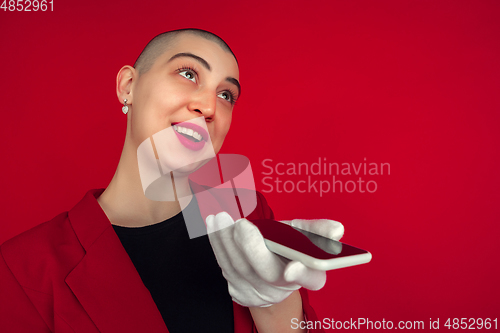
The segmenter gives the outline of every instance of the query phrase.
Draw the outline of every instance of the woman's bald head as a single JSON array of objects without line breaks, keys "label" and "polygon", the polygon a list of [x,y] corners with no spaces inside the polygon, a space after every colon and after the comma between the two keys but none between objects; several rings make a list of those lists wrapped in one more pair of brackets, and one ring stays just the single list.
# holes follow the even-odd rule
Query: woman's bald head
[{"label": "woman's bald head", "polygon": [[211,41],[217,44],[225,51],[231,53],[237,62],[236,57],[230,48],[224,40],[218,36],[210,32],[199,29],[189,28],[187,29],[180,29],[166,32],[158,35],[149,42],[138,57],[133,67],[139,72],[139,75],[146,73],[153,65],[157,58],[165,52],[171,44],[175,43],[175,40],[184,34],[191,34]]}]

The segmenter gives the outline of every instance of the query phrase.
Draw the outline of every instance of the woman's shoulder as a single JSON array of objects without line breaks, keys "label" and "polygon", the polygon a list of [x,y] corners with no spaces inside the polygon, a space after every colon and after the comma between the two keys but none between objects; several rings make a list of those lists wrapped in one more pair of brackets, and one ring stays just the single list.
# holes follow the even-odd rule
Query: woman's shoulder
[{"label": "woman's shoulder", "polygon": [[71,249],[75,248],[79,249],[83,249],[80,236],[86,236],[94,231],[99,234],[104,228],[112,226],[97,202],[96,197],[100,195],[104,189],[93,189],[88,191],[82,199],[72,208],[68,211],[60,213],[53,218],[17,235],[0,245],[0,250],[2,254],[17,256],[32,257],[47,256],[55,258],[68,253],[72,253]]},{"label": "woman's shoulder", "polygon": [[50,220],[37,225],[19,234],[4,242],[1,246],[2,252],[12,249],[17,249],[21,247],[25,249],[31,248],[36,249],[41,249],[52,244],[59,239],[60,240],[61,236],[68,232],[67,228],[70,227],[68,222],[68,212],[64,212],[59,214]]},{"label": "woman's shoulder", "polygon": [[29,281],[34,283],[33,289],[40,290],[32,279],[44,272],[52,272],[52,274],[62,275],[67,274],[74,264],[82,258],[84,251],[79,243],[70,223],[68,217],[68,212],[63,212],[52,219],[23,232],[4,242],[0,247],[0,254],[9,268],[19,281]]}]

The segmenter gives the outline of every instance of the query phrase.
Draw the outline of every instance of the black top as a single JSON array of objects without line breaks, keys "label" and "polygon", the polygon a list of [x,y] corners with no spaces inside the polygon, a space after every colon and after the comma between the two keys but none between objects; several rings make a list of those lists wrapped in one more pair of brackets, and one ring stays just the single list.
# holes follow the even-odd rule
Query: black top
[{"label": "black top", "polygon": [[[150,292],[170,333],[185,332],[234,332],[233,304],[228,291],[227,282],[223,276],[212,249],[207,235],[189,239],[182,212],[175,216],[157,224],[141,227],[132,228],[113,225],[114,229],[145,285]],[[186,209],[191,209],[198,206],[194,197]]]}]

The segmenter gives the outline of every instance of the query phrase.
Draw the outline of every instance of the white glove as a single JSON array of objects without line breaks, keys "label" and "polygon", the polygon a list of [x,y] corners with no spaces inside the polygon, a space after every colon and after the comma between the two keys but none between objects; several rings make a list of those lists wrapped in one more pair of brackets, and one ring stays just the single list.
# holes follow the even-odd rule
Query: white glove
[{"label": "white glove", "polygon": [[[309,268],[297,261],[291,261],[269,251],[265,245],[264,240],[258,228],[246,219],[241,219],[234,222],[230,215],[225,212],[221,212],[215,216],[209,215],[206,220],[208,236],[217,260],[224,276],[228,282],[228,290],[234,301],[242,306],[253,307],[258,306],[263,307],[278,303],[284,300],[294,291],[302,287],[313,290],[320,290],[326,282],[326,272]],[[302,226],[313,232],[325,232],[325,236],[332,233],[330,222],[322,222],[316,227],[312,221],[296,222],[300,220],[294,220],[290,222]],[[333,236],[340,238],[343,233],[343,228],[339,231],[341,224],[332,220],[331,222],[335,222]],[[321,221],[329,221],[331,220],[317,220]]]},{"label": "white glove", "polygon": [[307,235],[311,242],[320,248],[330,253],[340,253],[342,249],[342,244],[328,241],[328,239],[332,239],[338,241],[341,239],[344,233],[344,226],[339,222],[332,220],[325,219],[311,220],[294,219],[290,221],[279,221],[293,227],[315,234],[323,237],[314,238]]},{"label": "white glove", "polygon": [[338,241],[341,239],[344,233],[344,227],[340,222],[332,220],[325,219],[311,220],[296,219],[289,221],[279,221],[292,226],[315,234]]}]

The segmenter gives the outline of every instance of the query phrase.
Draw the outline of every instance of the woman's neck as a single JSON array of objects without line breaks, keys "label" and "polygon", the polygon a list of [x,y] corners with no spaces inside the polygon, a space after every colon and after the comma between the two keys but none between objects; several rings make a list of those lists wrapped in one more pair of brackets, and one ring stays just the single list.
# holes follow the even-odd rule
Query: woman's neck
[{"label": "woman's neck", "polygon": [[[132,227],[139,227],[158,223],[178,214],[182,209],[181,205],[178,200],[179,197],[190,197],[192,194],[187,177],[176,177],[174,190],[175,197],[174,201],[154,201],[145,196],[140,177],[136,154],[127,154],[124,149],[116,171],[110,183],[106,189],[97,200],[103,210],[112,224],[121,226]],[[182,200],[183,204],[190,201]],[[171,178],[166,175],[164,177]]]}]

